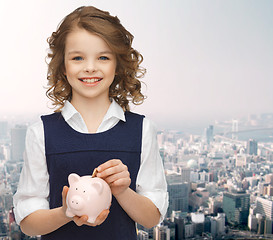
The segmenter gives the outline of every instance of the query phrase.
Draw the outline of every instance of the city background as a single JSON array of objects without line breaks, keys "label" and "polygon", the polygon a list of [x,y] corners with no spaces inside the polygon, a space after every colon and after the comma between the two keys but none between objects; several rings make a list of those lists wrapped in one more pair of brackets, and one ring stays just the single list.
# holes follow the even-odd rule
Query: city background
[{"label": "city background", "polygon": [[166,218],[162,224],[152,229],[144,229],[138,225],[139,239],[243,239],[272,238],[273,202],[273,174],[272,150],[273,146],[273,43],[273,0],[190,0],[114,0],[63,0],[0,0],[0,17],[2,56],[0,60],[1,72],[0,103],[0,239],[32,239],[23,235],[14,221],[12,210],[12,196],[16,190],[23,162],[24,138],[27,127],[38,119],[40,115],[52,112],[51,106],[45,95],[47,67],[45,59],[48,49],[46,40],[56,28],[62,18],[76,8],[83,5],[93,5],[118,16],[124,26],[135,36],[133,46],[144,55],[143,67],[147,68],[147,73],[143,81],[143,90],[147,98],[143,105],[132,106],[132,110],[145,115],[158,125],[158,141],[167,179],[170,198],[170,204]]},{"label": "city background", "polygon": [[[138,239],[170,240],[185,239],[273,239],[273,232],[273,113],[249,115],[239,119],[228,119],[224,121],[217,121],[203,129],[196,129],[194,133],[181,130],[158,130],[158,142],[167,180],[169,196],[169,207],[164,221],[154,228],[148,229],[138,226]],[[12,198],[16,190],[23,163],[23,155],[25,143],[25,138],[27,127],[38,119],[34,116],[30,118],[12,119],[0,122],[0,239],[39,239],[39,237],[28,237],[23,234],[14,219]]]}]

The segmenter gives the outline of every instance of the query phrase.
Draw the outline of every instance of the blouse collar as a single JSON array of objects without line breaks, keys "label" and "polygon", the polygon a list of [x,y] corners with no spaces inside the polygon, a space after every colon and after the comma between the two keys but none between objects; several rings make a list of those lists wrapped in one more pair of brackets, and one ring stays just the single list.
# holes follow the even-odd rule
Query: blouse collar
[{"label": "blouse collar", "polygon": [[[121,106],[113,100],[108,109],[106,113],[102,122],[106,121],[112,118],[116,118],[125,122],[126,121],[124,112]],[[80,114],[69,101],[66,101],[63,108],[62,109],[62,116],[64,117],[65,121],[69,121],[72,118],[81,116]]]}]

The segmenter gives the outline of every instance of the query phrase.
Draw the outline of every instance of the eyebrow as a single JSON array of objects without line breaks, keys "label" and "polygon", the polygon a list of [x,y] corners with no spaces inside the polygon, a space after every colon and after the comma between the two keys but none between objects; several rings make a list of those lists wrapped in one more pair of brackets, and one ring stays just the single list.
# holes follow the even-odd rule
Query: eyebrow
[{"label": "eyebrow", "polygon": [[[83,54],[83,52],[75,50],[76,51],[72,51],[68,52],[68,55],[75,54]],[[99,55],[106,54],[110,54],[114,55],[115,54],[111,51],[103,51],[98,53]]]},{"label": "eyebrow", "polygon": [[99,52],[99,54],[115,54],[111,51],[101,51],[103,52]]},{"label": "eyebrow", "polygon": [[67,53],[69,54],[67,55],[76,54],[82,54],[82,52],[80,51],[71,51]]}]

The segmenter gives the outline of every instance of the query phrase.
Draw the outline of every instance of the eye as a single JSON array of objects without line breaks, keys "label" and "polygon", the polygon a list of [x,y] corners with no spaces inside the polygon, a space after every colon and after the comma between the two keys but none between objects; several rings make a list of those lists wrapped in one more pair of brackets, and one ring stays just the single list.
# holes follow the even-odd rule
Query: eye
[{"label": "eye", "polygon": [[109,58],[105,56],[101,56],[100,58],[99,56],[99,60],[109,60]]},{"label": "eye", "polygon": [[78,190],[78,188],[75,189]]},{"label": "eye", "polygon": [[73,60],[78,61],[84,60],[83,59],[83,58],[79,56],[75,57],[74,56]]}]

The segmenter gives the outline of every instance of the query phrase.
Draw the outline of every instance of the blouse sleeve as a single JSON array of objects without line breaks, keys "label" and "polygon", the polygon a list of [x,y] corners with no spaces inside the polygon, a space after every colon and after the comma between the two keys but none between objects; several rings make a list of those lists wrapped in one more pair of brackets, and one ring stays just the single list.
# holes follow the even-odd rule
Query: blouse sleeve
[{"label": "blouse sleeve", "polygon": [[168,196],[167,187],[163,165],[162,160],[159,153],[159,149],[157,139],[157,132],[155,127],[153,123],[145,117],[143,123],[142,144],[141,163],[136,182],[136,191],[140,194],[150,199],[155,205],[158,209],[161,215],[160,221],[163,221],[165,215],[167,211],[168,205]]},{"label": "blouse sleeve", "polygon": [[43,125],[41,120],[28,128],[26,135],[24,158],[24,163],[19,182],[16,194],[15,194],[13,199],[15,218],[18,225],[25,217],[39,209],[49,209],[49,204],[47,199],[49,195],[49,178],[47,168],[45,155]]}]

